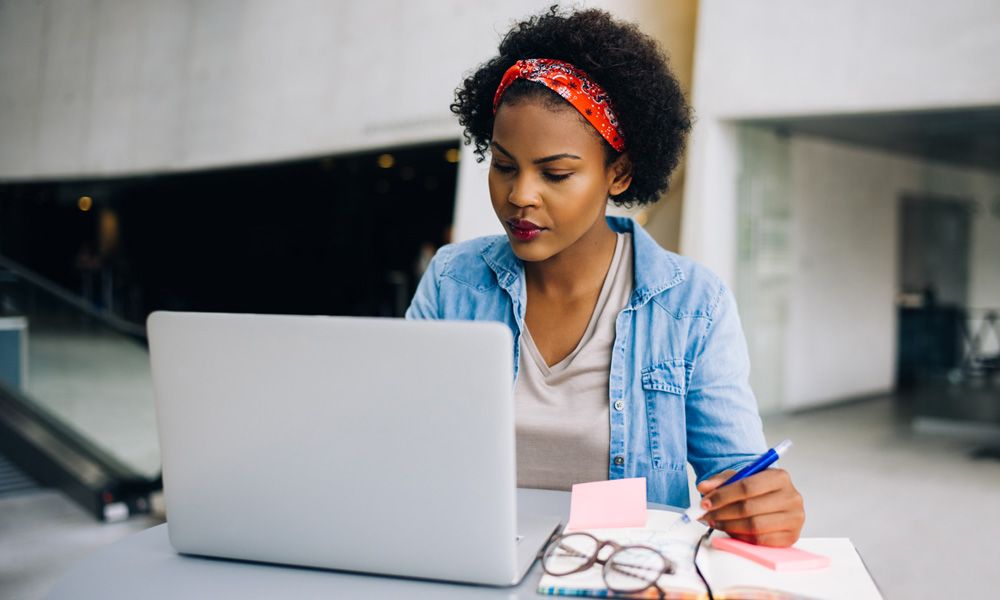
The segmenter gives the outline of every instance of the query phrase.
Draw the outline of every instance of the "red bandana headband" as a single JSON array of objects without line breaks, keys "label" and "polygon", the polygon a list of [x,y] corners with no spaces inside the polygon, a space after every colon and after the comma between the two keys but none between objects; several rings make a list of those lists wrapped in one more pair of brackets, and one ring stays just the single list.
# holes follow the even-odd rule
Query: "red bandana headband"
[{"label": "red bandana headband", "polygon": [[520,59],[506,71],[497,89],[493,103],[493,112],[496,113],[501,97],[507,88],[518,78],[541,83],[565,99],[583,115],[616,151],[621,152],[625,149],[624,137],[619,129],[618,119],[611,108],[608,96],[604,90],[583,71],[568,63],[553,59]]}]

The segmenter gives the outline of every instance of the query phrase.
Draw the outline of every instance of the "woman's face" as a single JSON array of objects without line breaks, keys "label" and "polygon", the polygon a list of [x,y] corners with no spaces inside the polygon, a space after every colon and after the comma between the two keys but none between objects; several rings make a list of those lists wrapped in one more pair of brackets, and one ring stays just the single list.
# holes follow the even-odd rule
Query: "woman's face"
[{"label": "woman's face", "polygon": [[623,157],[606,166],[604,142],[572,106],[556,107],[539,100],[524,99],[513,104],[502,104],[495,115],[492,140],[489,188],[493,208],[506,231],[515,255],[524,261],[537,262],[547,260],[576,245],[598,240],[601,232],[607,228],[604,218],[608,195],[622,193],[630,183],[627,158]]}]

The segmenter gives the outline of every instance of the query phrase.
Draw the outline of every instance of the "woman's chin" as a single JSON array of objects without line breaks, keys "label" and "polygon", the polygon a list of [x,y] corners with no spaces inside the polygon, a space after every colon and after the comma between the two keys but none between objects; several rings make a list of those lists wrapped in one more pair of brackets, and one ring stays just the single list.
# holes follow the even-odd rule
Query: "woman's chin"
[{"label": "woman's chin", "polygon": [[551,257],[553,253],[545,244],[538,244],[536,241],[526,242],[508,236],[511,247],[515,255],[521,260],[527,262],[538,262],[543,261]]}]

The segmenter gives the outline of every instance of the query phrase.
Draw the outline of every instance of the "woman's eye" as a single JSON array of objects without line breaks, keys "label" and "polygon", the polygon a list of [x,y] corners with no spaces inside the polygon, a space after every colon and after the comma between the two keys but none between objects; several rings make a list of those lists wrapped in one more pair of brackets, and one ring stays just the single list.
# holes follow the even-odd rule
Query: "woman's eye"
[{"label": "woman's eye", "polygon": [[547,173],[543,173],[543,176],[548,180],[555,182],[562,181],[569,177],[572,173],[561,174]]},{"label": "woman's eye", "polygon": [[492,163],[493,168],[499,172],[504,173],[510,173],[514,171],[514,169],[512,166],[504,165],[497,163]]}]

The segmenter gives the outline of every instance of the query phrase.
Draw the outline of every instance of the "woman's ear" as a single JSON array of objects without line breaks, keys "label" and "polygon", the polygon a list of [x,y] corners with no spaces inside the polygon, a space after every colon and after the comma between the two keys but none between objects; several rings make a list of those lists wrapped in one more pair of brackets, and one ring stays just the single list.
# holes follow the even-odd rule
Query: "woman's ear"
[{"label": "woman's ear", "polygon": [[627,153],[623,153],[612,162],[608,168],[609,190],[609,195],[616,196],[627,190],[631,183],[633,169],[631,161]]}]

